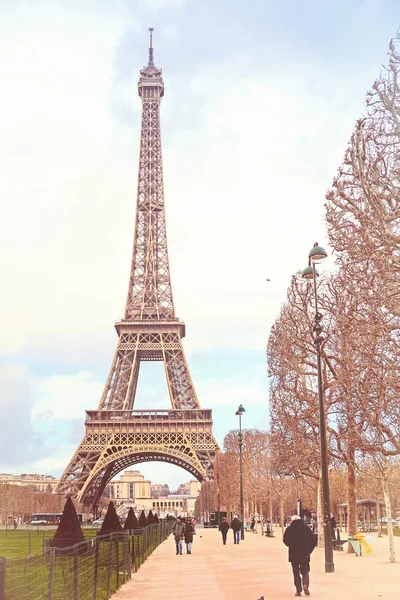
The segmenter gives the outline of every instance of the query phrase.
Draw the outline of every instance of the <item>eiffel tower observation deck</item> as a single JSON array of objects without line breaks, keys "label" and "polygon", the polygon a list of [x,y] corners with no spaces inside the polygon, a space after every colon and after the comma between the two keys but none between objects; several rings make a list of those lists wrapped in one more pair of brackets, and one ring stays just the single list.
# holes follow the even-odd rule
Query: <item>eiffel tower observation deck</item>
[{"label": "eiffel tower observation deck", "polygon": [[[185,324],[175,317],[168,255],[165,213],[160,118],[160,103],[164,93],[162,70],[155,66],[151,27],[148,64],[140,72],[138,92],[142,102],[142,113],[135,230],[130,274],[124,318],[115,324],[118,335],[118,342],[106,384],[97,409],[86,411],[85,436],[65,470],[55,490],[56,493],[71,494],[87,506],[96,507],[106,484],[121,470],[134,464],[149,461],[161,461],[181,466],[201,481],[212,476],[214,458],[218,448],[212,432],[212,410],[201,409],[190,374],[181,340],[185,335]],[[141,361],[163,361],[172,409],[164,410],[133,410]]]}]

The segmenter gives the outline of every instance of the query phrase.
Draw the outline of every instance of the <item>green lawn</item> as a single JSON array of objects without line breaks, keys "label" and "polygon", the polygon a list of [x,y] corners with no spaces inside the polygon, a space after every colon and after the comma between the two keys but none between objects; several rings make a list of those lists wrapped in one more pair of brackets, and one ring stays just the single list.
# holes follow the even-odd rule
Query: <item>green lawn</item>
[{"label": "green lawn", "polygon": [[[22,529],[12,530],[0,529],[0,557],[12,558],[17,557],[25,557],[30,554],[34,554],[42,550],[43,546],[43,540],[46,538],[51,538],[55,535],[56,528],[42,530],[33,529],[28,531]],[[84,528],[83,531],[85,538],[95,537],[97,529],[92,528]]]},{"label": "green lawn", "polygon": [[[400,537],[400,528],[396,527],[394,527],[393,530],[394,535]],[[385,535],[387,535],[387,528],[382,528],[382,533]]]},{"label": "green lawn", "polygon": [[[53,600],[72,600],[75,585],[80,600],[94,600],[94,587],[96,587],[96,600],[105,600],[108,596],[107,592],[112,593],[122,584],[126,573],[127,563],[132,565],[133,570],[137,570],[158,544],[159,536],[155,525],[143,533],[130,537],[130,553],[125,563],[124,558],[124,548],[126,548],[126,540],[107,538],[99,538],[97,548],[97,559],[95,550],[96,545],[89,544],[83,552],[73,556],[66,552],[55,553],[54,572]],[[6,557],[6,600],[36,600],[40,598],[47,598],[51,571],[49,555],[43,553],[43,541],[54,536],[56,528],[38,530],[0,530],[0,557]],[[83,531],[86,538],[96,537],[97,528],[85,529]],[[97,579],[93,577],[97,565]]]}]

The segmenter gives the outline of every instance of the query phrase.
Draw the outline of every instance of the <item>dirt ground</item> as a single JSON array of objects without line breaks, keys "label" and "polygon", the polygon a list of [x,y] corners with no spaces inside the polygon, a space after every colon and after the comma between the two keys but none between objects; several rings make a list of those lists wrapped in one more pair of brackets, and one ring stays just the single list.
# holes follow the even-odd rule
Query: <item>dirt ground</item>
[{"label": "dirt ground", "polygon": [[[161,598],[176,600],[192,598],[196,600],[257,600],[263,596],[265,600],[276,600],[293,597],[295,592],[290,564],[287,560],[287,549],[283,544],[280,529],[273,539],[258,534],[245,534],[245,540],[238,545],[233,544],[232,532],[229,530],[227,546],[223,546],[220,533],[215,529],[198,529],[194,541],[192,554],[176,555],[172,536],[161,545],[123,587],[113,596],[111,600],[157,600]],[[380,598],[387,600],[400,600],[400,537],[396,538],[397,563],[390,563],[387,537],[379,539],[372,534],[367,536],[372,546],[372,554],[360,557],[344,552],[334,551],[335,573],[325,574],[324,569],[324,549],[314,549],[311,560],[310,587],[311,597],[326,600],[374,600]]]}]

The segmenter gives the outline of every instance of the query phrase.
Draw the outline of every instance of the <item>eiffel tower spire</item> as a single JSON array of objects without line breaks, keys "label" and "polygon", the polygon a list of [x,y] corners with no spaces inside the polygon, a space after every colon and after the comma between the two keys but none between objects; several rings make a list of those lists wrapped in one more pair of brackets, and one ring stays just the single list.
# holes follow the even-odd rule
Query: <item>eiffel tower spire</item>
[{"label": "eiffel tower spire", "polygon": [[[180,465],[200,480],[212,476],[212,461],[218,447],[212,434],[211,410],[201,410],[180,340],[185,336],[185,324],[176,318],[172,293],[168,255],[165,213],[160,121],[160,103],[164,93],[162,71],[155,66],[152,42],[152,28],[150,28],[149,64],[141,69],[138,85],[138,92],[142,102],[142,115],[134,240],[129,282],[124,318],[115,324],[119,338],[110,371],[97,410],[87,411],[86,434],[63,474],[55,491],[59,493],[71,493],[86,505],[96,506],[107,483],[122,469],[142,461],[157,460]],[[141,361],[162,361],[164,365],[172,410],[133,410]]]},{"label": "eiffel tower spire", "polygon": [[149,56],[149,60],[148,65],[149,68],[153,67],[153,68],[155,67],[154,62],[153,54],[152,39],[152,33],[154,30],[154,28],[149,28],[150,36]]}]

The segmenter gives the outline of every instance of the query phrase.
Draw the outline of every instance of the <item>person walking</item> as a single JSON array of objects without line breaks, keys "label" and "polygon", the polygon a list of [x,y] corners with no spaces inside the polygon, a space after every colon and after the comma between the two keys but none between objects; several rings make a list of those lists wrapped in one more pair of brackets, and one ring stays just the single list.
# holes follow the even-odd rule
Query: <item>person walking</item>
[{"label": "person walking", "polygon": [[240,540],[241,522],[238,518],[236,514],[235,514],[233,519],[231,523],[231,527],[233,531],[234,540],[234,544],[239,544]]},{"label": "person walking", "polygon": [[291,564],[294,577],[294,583],[296,588],[296,592],[295,596],[301,596],[302,588],[306,596],[311,595],[309,590],[310,584],[309,574],[310,570],[310,556],[315,546],[315,537],[310,528],[298,515],[293,515],[291,521],[291,523],[285,531],[283,539],[284,544],[289,547],[289,561]]},{"label": "person walking", "polygon": [[254,534],[255,528],[255,516],[253,515],[251,520],[250,529]]},{"label": "person walking", "polygon": [[223,516],[222,521],[219,526],[219,531],[220,531],[222,535],[223,545],[226,545],[227,535],[230,526],[225,516],[224,518]]},{"label": "person walking", "polygon": [[314,534],[315,538],[315,547],[317,547],[318,543],[318,523],[317,516],[315,516],[313,517],[312,526],[312,533]]},{"label": "person walking", "polygon": [[176,521],[172,529],[173,534],[176,546],[176,555],[180,554],[181,556],[182,554],[182,541],[184,537],[185,533],[185,525],[182,521],[180,516],[178,516]]},{"label": "person walking", "polygon": [[335,536],[337,525],[336,519],[335,518],[333,514],[331,512],[330,522],[331,530],[331,534],[332,540],[336,540]]},{"label": "person walking", "polygon": [[185,531],[184,536],[187,552],[187,554],[191,554],[193,539],[193,537],[195,533],[195,527],[194,527],[192,519],[188,518],[185,527]]}]

